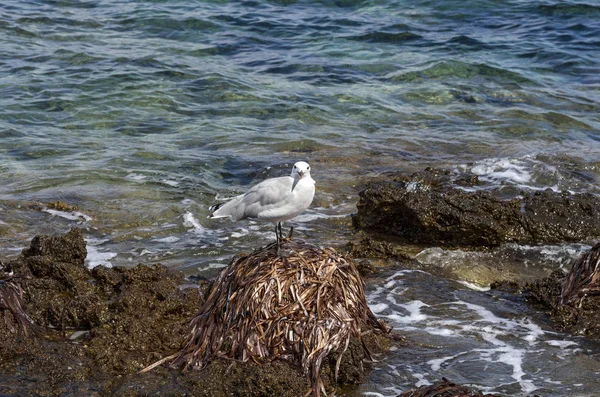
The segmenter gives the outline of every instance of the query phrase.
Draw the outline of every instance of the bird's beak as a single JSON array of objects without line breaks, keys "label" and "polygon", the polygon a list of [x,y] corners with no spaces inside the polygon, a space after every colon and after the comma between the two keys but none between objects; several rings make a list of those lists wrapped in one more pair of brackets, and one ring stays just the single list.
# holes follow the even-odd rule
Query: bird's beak
[{"label": "bird's beak", "polygon": [[303,175],[304,177],[305,172],[303,171],[298,171],[298,173],[302,179]]}]

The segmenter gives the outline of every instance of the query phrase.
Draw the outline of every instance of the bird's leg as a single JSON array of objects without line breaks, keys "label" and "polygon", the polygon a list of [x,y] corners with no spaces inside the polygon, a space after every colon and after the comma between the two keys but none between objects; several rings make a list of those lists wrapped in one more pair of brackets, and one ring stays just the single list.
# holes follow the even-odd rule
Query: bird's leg
[{"label": "bird's leg", "polygon": [[281,224],[282,223],[278,222],[275,229],[276,233],[277,252],[277,255],[280,256],[280,238],[281,228]]}]

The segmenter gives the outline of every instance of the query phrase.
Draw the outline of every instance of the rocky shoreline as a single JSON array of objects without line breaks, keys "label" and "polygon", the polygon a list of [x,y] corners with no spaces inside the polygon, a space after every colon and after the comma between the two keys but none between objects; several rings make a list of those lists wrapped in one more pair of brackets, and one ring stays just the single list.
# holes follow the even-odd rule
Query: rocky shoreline
[{"label": "rocky shoreline", "polygon": [[[17,324],[15,312],[0,305],[0,374],[0,394],[5,395],[144,395],[151,393],[171,395],[218,396],[240,395],[253,396],[303,396],[311,386],[301,369],[286,361],[275,361],[261,364],[240,362],[233,360],[213,360],[201,371],[162,366],[142,374],[137,373],[153,362],[177,352],[186,340],[190,321],[205,301],[209,282],[195,283],[161,265],[147,266],[141,264],[131,268],[108,268],[99,266],[89,270],[84,265],[86,246],[80,229],[73,229],[64,235],[54,237],[36,236],[17,260],[1,262],[0,275],[7,280],[17,274],[22,296],[22,305],[31,323],[23,325]],[[352,337],[337,372],[338,385],[353,385],[363,381],[365,374],[363,365],[368,353],[381,354],[389,348],[391,338],[368,334],[362,337],[362,343]],[[326,387],[330,389],[335,387],[336,360],[324,360],[320,373]],[[34,382],[35,390],[29,389]]]},{"label": "rocky shoreline", "polygon": [[[416,245],[420,247],[437,246],[475,251],[490,251],[503,244],[550,244],[580,242],[589,243],[600,240],[600,198],[590,194],[574,194],[549,190],[530,193],[512,192],[513,197],[498,188],[488,191],[474,189],[479,185],[478,176],[435,169],[428,169],[411,175],[396,175],[366,184],[360,195],[357,212],[353,217],[354,226],[364,234],[357,242],[349,243],[349,251],[356,257],[393,258],[407,267],[437,271],[407,254],[407,246]],[[486,269],[488,284],[496,287],[511,283],[519,290],[527,294],[527,299],[549,314],[558,329],[600,340],[600,243],[579,257],[572,258],[569,273],[557,269],[536,280],[529,280],[520,274],[525,269],[507,269],[505,264],[495,261],[496,269]],[[444,269],[453,276],[464,277],[468,270]],[[483,259],[478,265],[477,271],[489,267]],[[568,293],[578,299],[565,299],[567,287],[571,289]]]},{"label": "rocky shoreline", "polygon": [[[145,395],[149,394],[211,396],[298,396],[310,389],[310,383],[301,369],[289,362],[277,360],[261,364],[222,359],[214,359],[200,371],[161,366],[142,374],[138,372],[153,362],[176,353],[185,343],[190,321],[206,300],[210,285],[207,281],[192,281],[160,265],[125,268],[85,267],[86,245],[80,230],[74,229],[60,237],[36,236],[17,259],[0,263],[0,394],[10,396],[24,395]],[[588,243],[600,237],[600,202],[597,197],[547,191],[506,197],[506,192],[475,190],[478,183],[476,176],[429,169],[410,176],[396,175],[367,184],[361,192],[354,224],[358,231],[356,240],[348,244],[345,256],[359,258],[356,266],[364,277],[379,271],[377,260],[392,261],[397,268],[422,269],[442,276],[463,277],[451,269],[438,269],[414,257],[415,247],[440,247],[485,252],[507,243],[550,244],[578,241]],[[533,281],[511,276],[498,263],[499,271],[491,273],[497,287],[511,282],[519,293],[524,293],[535,309],[547,312],[558,329],[600,341],[600,248],[600,243],[580,258],[574,258],[570,274],[559,270]],[[352,337],[337,373],[335,359],[330,354],[319,371],[325,389],[331,391],[363,382],[368,368],[368,351],[383,357],[392,344],[400,349],[407,342],[399,335],[385,336],[367,333],[360,341]],[[480,395],[474,391],[445,380],[435,385],[406,392],[401,396],[439,396]]]}]

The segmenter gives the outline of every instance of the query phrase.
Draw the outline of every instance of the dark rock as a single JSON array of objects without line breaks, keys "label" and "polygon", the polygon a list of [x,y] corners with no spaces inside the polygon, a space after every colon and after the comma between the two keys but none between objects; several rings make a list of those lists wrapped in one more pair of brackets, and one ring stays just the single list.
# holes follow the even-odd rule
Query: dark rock
[{"label": "dark rock", "polygon": [[399,246],[388,242],[376,240],[370,237],[366,236],[355,242],[350,242],[345,246],[346,250],[352,257],[359,258],[389,258],[404,261],[412,261],[412,258],[407,254],[401,250]]},{"label": "dark rock", "polygon": [[375,273],[376,269],[376,268],[371,261],[367,260],[359,260],[361,261],[356,261],[356,266],[359,273],[363,278],[367,275]]},{"label": "dark rock", "polygon": [[495,281],[490,284],[490,289],[500,291],[507,292],[513,294],[521,293],[520,292],[522,288],[521,287],[517,282],[513,281]]},{"label": "dark rock", "polygon": [[370,183],[360,194],[357,213],[352,217],[355,227],[367,231],[391,235],[405,242],[428,245],[455,246],[495,246],[507,242],[515,242],[533,244],[583,241],[600,236],[600,201],[595,195],[558,193],[550,190],[525,194],[521,197],[505,199],[500,191],[471,191],[454,187],[458,179],[465,185],[478,183],[476,179],[463,175],[456,177],[440,171],[428,170],[407,178],[393,177],[388,180]]},{"label": "dark rock", "polygon": [[42,256],[54,261],[83,265],[87,254],[86,245],[80,230],[75,227],[65,235],[55,237],[39,236],[34,237],[29,248],[23,251],[22,255],[26,257],[37,256]]},{"label": "dark rock", "polygon": [[[385,337],[371,333],[362,336],[360,342],[356,339],[352,338],[345,354],[342,356],[339,368],[339,372],[337,382],[344,385],[357,385],[365,382],[365,366],[370,366],[372,359],[371,354],[380,355],[389,351],[393,339],[390,337]],[[330,355],[329,358],[330,363],[329,368],[335,368],[337,362],[340,358],[334,355]],[[330,376],[330,382],[335,382],[334,376]],[[402,339],[401,343],[406,343]]]},{"label": "dark rock", "polygon": [[483,394],[481,391],[471,388],[453,383],[444,378],[443,380],[432,385],[419,387],[419,388],[406,391],[400,394],[398,397],[502,397],[501,395],[495,394]]}]

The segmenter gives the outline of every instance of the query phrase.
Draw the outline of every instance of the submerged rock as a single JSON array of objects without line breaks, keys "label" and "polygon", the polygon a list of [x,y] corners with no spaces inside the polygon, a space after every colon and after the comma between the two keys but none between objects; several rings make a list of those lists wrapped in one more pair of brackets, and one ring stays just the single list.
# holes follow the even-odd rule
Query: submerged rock
[{"label": "submerged rock", "polygon": [[531,300],[542,304],[547,309],[550,316],[559,327],[568,332],[585,335],[592,338],[600,340],[600,243],[599,243],[574,261],[570,271],[565,275],[561,270],[557,270],[548,277],[527,285]]},{"label": "submerged rock", "polygon": [[561,193],[550,190],[523,194],[519,198],[505,199],[500,190],[486,191],[472,189],[477,183],[477,177],[473,175],[452,176],[449,172],[429,169],[408,177],[392,177],[386,180],[369,183],[360,193],[358,212],[352,217],[355,227],[366,231],[391,235],[404,242],[441,246],[495,246],[509,242],[533,244],[584,241],[600,236],[600,200],[592,194],[579,194]]},{"label": "submerged rock", "polygon": [[468,387],[456,384],[447,380],[444,377],[443,380],[432,385],[419,387],[419,388],[406,391],[400,394],[398,397],[502,397],[501,395],[495,394],[484,394],[480,391],[473,388]]},{"label": "submerged rock", "polygon": [[[37,333],[16,332],[16,321],[0,321],[0,395],[134,395],[255,396],[302,396],[311,385],[302,371],[290,363],[275,361],[263,365],[235,363],[229,360],[213,360],[201,371],[183,371],[161,367],[144,374],[137,373],[149,364],[179,351],[185,343],[189,334],[189,323],[203,303],[208,283],[192,284],[179,273],[171,271],[162,265],[108,268],[99,266],[91,270],[84,265],[86,244],[80,231],[75,229],[56,237],[37,236],[17,260],[0,263],[0,277],[13,272],[22,286],[21,309],[41,331]],[[365,356],[363,345],[351,340],[340,370],[339,379],[348,383],[360,383],[363,372],[361,365]],[[336,362],[327,361],[320,371],[327,385],[333,385]],[[376,352],[385,350],[386,344],[371,334],[362,339]],[[0,315],[13,316],[0,304]]]}]

